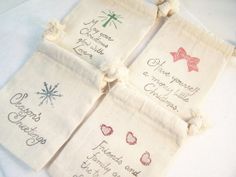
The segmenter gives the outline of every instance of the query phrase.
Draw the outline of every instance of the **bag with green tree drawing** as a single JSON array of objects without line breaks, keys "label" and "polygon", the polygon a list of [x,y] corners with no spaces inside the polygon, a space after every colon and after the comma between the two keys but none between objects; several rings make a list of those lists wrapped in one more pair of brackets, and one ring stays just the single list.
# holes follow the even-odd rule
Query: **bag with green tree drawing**
[{"label": "bag with green tree drawing", "polygon": [[149,31],[154,24],[157,14],[157,9],[156,5],[140,0],[81,0],[78,4],[61,22],[62,23],[56,22],[49,23],[48,29],[45,33],[45,39],[51,41],[82,58],[98,67],[107,63],[114,63],[116,64],[125,59],[126,59],[133,50]]}]

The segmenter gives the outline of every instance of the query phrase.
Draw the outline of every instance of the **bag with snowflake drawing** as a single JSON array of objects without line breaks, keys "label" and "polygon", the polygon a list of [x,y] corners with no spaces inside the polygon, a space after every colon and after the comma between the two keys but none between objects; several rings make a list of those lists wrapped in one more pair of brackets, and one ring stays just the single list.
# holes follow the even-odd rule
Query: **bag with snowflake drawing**
[{"label": "bag with snowflake drawing", "polygon": [[32,168],[37,170],[45,166],[48,162],[70,136],[75,129],[83,120],[86,114],[102,94],[102,90],[105,85],[104,74],[100,71],[80,58],[49,42],[44,42],[23,67],[6,85],[0,92],[0,105],[1,109],[0,118],[0,139],[1,145]]},{"label": "bag with snowflake drawing", "polygon": [[[157,15],[157,6],[147,2],[139,0],[81,0],[77,6],[63,19],[61,23],[56,21],[49,23],[48,28],[44,35],[45,39],[51,41],[77,55],[101,69],[107,64],[117,65],[127,58],[133,50],[153,26]],[[175,7],[169,6],[165,9],[165,13],[161,13],[162,17],[166,15]]]},{"label": "bag with snowflake drawing", "polygon": [[49,167],[48,171],[51,177],[91,177],[95,176],[104,177],[162,177],[174,155],[178,150],[186,136],[188,128],[187,123],[172,113],[160,107],[151,100],[136,89],[131,87],[126,84],[118,83],[110,92],[79,130],[75,134],[56,158]]},{"label": "bag with snowflake drawing", "polygon": [[190,130],[190,134],[196,133],[200,130],[205,128],[207,121],[202,117],[200,112],[202,105],[204,99],[219,75],[233,55],[234,47],[217,38],[204,29],[199,27],[183,17],[177,14],[169,18],[166,22],[153,38],[148,45],[131,66],[130,68],[130,82],[137,88],[145,94],[170,111],[178,115],[189,123]]}]

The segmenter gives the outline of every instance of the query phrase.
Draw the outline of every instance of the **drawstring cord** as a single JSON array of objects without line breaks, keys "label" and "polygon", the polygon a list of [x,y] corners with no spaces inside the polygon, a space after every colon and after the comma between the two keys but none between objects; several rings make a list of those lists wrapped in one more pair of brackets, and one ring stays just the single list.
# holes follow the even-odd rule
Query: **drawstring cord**
[{"label": "drawstring cord", "polygon": [[103,66],[100,66],[100,70],[104,73],[104,80],[107,84],[107,86],[108,90],[105,92],[109,92],[112,86],[112,85],[115,81],[124,82],[126,83],[128,81],[129,77],[129,71],[127,67],[122,64],[107,64]]},{"label": "drawstring cord", "polygon": [[58,38],[63,36],[64,35],[65,25],[62,25],[58,20],[54,20],[54,21],[49,22],[43,35],[43,38],[50,41],[54,41],[58,39]]},{"label": "drawstring cord", "polygon": [[187,121],[188,125],[188,134],[190,135],[194,135],[199,133],[203,130],[206,129],[207,125],[205,118],[203,118],[203,116],[198,112],[200,111],[197,111],[191,110],[191,119]]},{"label": "drawstring cord", "polygon": [[158,12],[157,17],[165,17],[170,16],[179,11],[179,1],[177,0],[167,0],[157,6],[158,8]]}]

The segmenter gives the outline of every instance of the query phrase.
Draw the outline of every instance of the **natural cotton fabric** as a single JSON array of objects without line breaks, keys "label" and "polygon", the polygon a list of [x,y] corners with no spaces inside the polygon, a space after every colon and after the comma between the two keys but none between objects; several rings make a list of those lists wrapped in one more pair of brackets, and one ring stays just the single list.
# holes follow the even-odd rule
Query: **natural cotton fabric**
[{"label": "natural cotton fabric", "polygon": [[44,35],[45,39],[51,41],[82,58],[88,62],[91,63],[97,67],[102,69],[103,66],[109,64],[119,64],[126,59],[133,50],[141,41],[149,31],[154,24],[157,14],[157,6],[147,2],[139,0],[81,0],[75,8],[63,19],[61,23],[55,22],[50,23],[47,30]]},{"label": "natural cotton fabric", "polygon": [[202,101],[229,60],[233,52],[233,47],[214,37],[204,30],[200,28],[178,15],[174,15],[173,17],[169,18],[162,28],[158,32],[134,63],[130,66],[130,76],[128,80],[122,84],[119,82],[113,87],[105,98],[84,124],[75,134],[55,160],[49,167],[49,174],[53,177],[59,176],[64,177],[115,176],[164,177],[168,166],[181,146],[181,143],[187,138],[189,134],[195,133],[204,127],[204,123],[205,119],[197,111],[200,107]]},{"label": "natural cotton fabric", "polygon": [[182,142],[187,135],[188,124],[170,112],[160,107],[134,88],[124,84],[119,83],[109,93],[98,107],[80,129],[72,138],[55,160],[50,166],[48,171],[51,177],[81,177],[99,176],[101,177],[120,176],[133,177],[131,176],[148,177],[161,177],[165,172],[170,162],[179,148]]},{"label": "natural cotton fabric", "polygon": [[[199,27],[177,14],[176,14],[169,18],[153,38],[148,45],[131,66],[130,69],[130,82],[143,93],[162,106],[192,124],[196,127],[200,128],[203,126],[202,119],[198,114],[198,110],[201,110],[202,103],[207,94],[214,84],[220,74],[232,56],[234,47],[217,38],[204,29]],[[195,120],[190,120],[194,117]]]},{"label": "natural cotton fabric", "polygon": [[104,75],[97,69],[78,57],[73,55],[49,42],[44,42],[17,74],[0,90],[0,104],[1,110],[0,117],[0,139],[1,145],[7,149],[21,160],[34,169],[38,170],[44,166],[55,154],[59,149],[67,140],[78,125],[83,121],[84,117],[96,101],[102,95],[102,90],[105,84],[104,79]]}]

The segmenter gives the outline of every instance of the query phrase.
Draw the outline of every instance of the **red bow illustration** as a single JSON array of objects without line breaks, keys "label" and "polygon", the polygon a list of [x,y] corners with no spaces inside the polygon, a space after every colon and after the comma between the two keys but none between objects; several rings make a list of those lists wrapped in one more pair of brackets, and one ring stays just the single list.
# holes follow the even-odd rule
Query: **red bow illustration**
[{"label": "red bow illustration", "polygon": [[195,57],[191,57],[190,55],[187,55],[186,50],[185,52],[184,48],[180,47],[177,52],[173,52],[169,53],[173,56],[174,63],[175,62],[182,59],[188,60],[187,61],[188,70],[189,72],[194,71],[198,72],[198,68],[197,65],[200,61],[200,59]]}]

